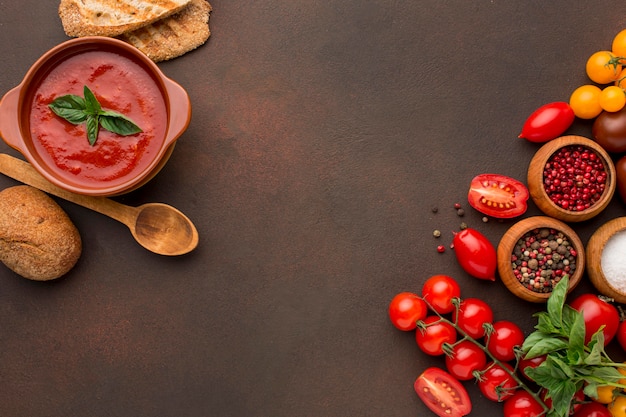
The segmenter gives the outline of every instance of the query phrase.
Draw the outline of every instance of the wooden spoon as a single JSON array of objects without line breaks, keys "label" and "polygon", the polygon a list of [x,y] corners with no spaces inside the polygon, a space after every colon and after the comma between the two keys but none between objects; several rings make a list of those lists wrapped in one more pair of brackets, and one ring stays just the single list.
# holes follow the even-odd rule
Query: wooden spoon
[{"label": "wooden spoon", "polygon": [[171,206],[160,203],[150,203],[135,207],[125,205],[104,197],[98,197],[76,194],[53,185],[42,176],[28,163],[12,156],[0,153],[0,172],[14,179],[66,200],[90,209],[110,217],[126,225],[130,230],[136,241],[145,248],[157,254],[172,256],[185,254],[195,249],[198,243],[198,232],[194,225],[182,212]]}]

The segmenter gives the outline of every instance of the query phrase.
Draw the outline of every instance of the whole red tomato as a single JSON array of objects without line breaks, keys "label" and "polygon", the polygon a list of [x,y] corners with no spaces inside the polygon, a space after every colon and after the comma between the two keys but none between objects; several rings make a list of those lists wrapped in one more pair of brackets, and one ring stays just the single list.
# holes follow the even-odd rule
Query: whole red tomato
[{"label": "whole red tomato", "polygon": [[453,312],[453,319],[463,331],[473,338],[476,339],[483,337],[485,334],[484,324],[490,324],[493,320],[493,312],[490,306],[485,302],[476,298],[465,298],[460,304],[459,309]]},{"label": "whole red tomato", "polygon": [[447,323],[440,321],[439,316],[428,316],[423,321],[426,326],[425,328],[418,328],[416,331],[416,341],[419,347],[424,353],[435,356],[442,355],[444,352],[443,347],[444,343],[453,344],[457,338],[457,333],[454,327]]},{"label": "whole red tomato", "polygon": [[542,415],[545,411],[543,406],[525,390],[518,390],[509,398],[505,400],[503,408],[504,416],[507,417],[536,417]]},{"label": "whole red tomato", "polygon": [[507,372],[504,368],[492,362],[489,364],[478,382],[478,387],[485,397],[493,401],[501,402],[512,396],[515,392],[518,386],[517,382],[513,379],[509,373],[515,369],[508,363],[503,363],[503,365],[509,372]]},{"label": "whole red tomato", "polygon": [[532,142],[546,142],[561,135],[571,126],[575,119],[575,113],[567,102],[554,102],[543,105],[533,112],[525,122],[519,137],[524,138]]},{"label": "whole red tomato", "polygon": [[612,416],[607,407],[599,403],[593,401],[581,405],[579,409],[573,414],[573,417],[612,417]]},{"label": "whole red tomato", "polygon": [[454,308],[452,300],[460,297],[460,287],[456,280],[449,276],[443,275],[434,275],[425,281],[422,290],[422,296],[424,300],[426,300],[433,310],[440,314],[445,314],[451,312]]},{"label": "whole red tomato", "polygon": [[520,359],[518,366],[520,373],[528,380],[532,381],[532,379],[526,374],[525,370],[528,368],[535,368],[546,360],[546,355],[542,355],[534,358],[529,359],[525,358]]},{"label": "whole red tomato", "polygon": [[453,376],[459,380],[470,380],[474,378],[473,371],[479,371],[485,368],[487,361],[486,353],[481,348],[469,340],[465,340],[455,345],[450,355],[446,355],[445,361],[448,372]]},{"label": "whole red tomato", "polygon": [[414,388],[417,394],[427,407],[440,417],[461,417],[470,413],[472,409],[471,400],[464,386],[457,380],[443,370],[435,367],[430,367],[423,372],[416,380],[414,384]]},{"label": "whole red tomato", "polygon": [[497,257],[495,248],[488,238],[478,231],[471,228],[467,228],[455,234],[453,241],[455,255],[462,268],[470,275],[476,278],[481,279],[495,281],[495,275],[497,264]]},{"label": "whole red tomato", "polygon": [[496,358],[502,361],[511,361],[516,358],[515,351],[515,347],[521,346],[525,339],[523,331],[513,322],[504,320],[493,323],[493,333],[489,334],[487,346],[490,353]]},{"label": "whole red tomato", "polygon": [[468,201],[471,206],[478,211],[489,216],[497,218],[512,218],[522,215],[527,209],[527,201],[529,197],[529,192],[526,186],[521,182],[513,178],[498,174],[480,174],[473,178],[470,184],[470,188],[468,194]]},{"label": "whole red tomato", "polygon": [[588,343],[593,335],[603,326],[604,342],[605,346],[613,339],[617,332],[620,323],[620,319],[618,311],[613,305],[596,295],[587,293],[579,296],[570,303],[570,306],[583,314],[585,325],[585,343]]},{"label": "whole red tomato", "polygon": [[393,325],[400,330],[405,331],[415,330],[417,321],[424,319],[426,317],[428,310],[426,303],[416,294],[409,292],[403,292],[394,296],[389,306],[389,316]]}]

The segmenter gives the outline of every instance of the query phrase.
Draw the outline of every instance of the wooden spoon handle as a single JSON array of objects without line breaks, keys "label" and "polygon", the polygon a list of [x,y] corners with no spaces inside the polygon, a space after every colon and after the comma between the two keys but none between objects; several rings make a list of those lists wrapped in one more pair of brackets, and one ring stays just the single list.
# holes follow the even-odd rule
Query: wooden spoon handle
[{"label": "wooden spoon handle", "polygon": [[0,172],[9,177],[53,195],[108,216],[125,224],[130,228],[134,227],[135,220],[139,210],[133,207],[127,206],[104,197],[87,196],[78,194],[62,189],[51,183],[38,173],[29,163],[9,155],[0,153]]}]

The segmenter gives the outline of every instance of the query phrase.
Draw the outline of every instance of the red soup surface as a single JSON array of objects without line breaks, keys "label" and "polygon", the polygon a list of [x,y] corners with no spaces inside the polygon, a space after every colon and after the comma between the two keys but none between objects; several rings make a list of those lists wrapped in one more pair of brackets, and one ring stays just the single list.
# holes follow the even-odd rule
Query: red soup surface
[{"label": "red soup surface", "polygon": [[[161,148],[167,124],[166,106],[159,87],[149,73],[133,60],[115,53],[106,51],[90,51],[72,56],[57,65],[42,81],[35,92],[30,115],[30,127],[33,144],[45,163],[56,170],[57,174],[70,182],[90,186],[102,185],[113,186],[128,181],[147,168]],[[128,136],[122,136],[100,128],[95,146],[89,145],[85,124],[75,125],[54,114],[48,106],[54,99],[67,94],[82,96],[85,84],[91,89],[104,110],[116,111],[130,118],[144,132]]]}]

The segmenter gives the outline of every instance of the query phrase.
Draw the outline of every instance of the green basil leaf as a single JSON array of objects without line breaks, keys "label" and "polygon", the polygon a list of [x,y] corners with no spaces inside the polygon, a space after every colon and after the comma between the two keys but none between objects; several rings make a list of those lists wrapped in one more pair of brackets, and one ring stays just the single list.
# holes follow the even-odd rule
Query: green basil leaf
[{"label": "green basil leaf", "polygon": [[97,99],[91,90],[85,85],[84,88],[84,93],[86,112],[90,115],[98,115],[102,111],[101,106]]},{"label": "green basil leaf", "polygon": [[87,117],[85,110],[85,102],[83,98],[75,95],[66,95],[57,98],[48,105],[51,110],[57,115],[74,124],[79,124],[85,121]]},{"label": "green basil leaf", "polygon": [[521,348],[525,358],[531,359],[536,356],[530,356],[528,353],[532,347],[542,340],[549,336],[549,335],[540,331],[535,331],[528,335],[524,341]]},{"label": "green basil leaf", "polygon": [[86,125],[88,140],[91,146],[94,146],[97,140],[98,133],[99,129],[99,118],[96,114],[95,116],[89,115],[86,121]]},{"label": "green basil leaf", "polygon": [[538,322],[535,328],[541,332],[546,334],[561,335],[560,327],[556,327],[553,322],[551,316],[546,312],[540,312],[536,314]]},{"label": "green basil leaf", "polygon": [[581,313],[570,306],[566,304],[563,308],[562,313],[562,320],[564,335],[569,335],[572,330],[572,327],[576,325],[577,320],[579,320],[579,316],[581,316]]},{"label": "green basil leaf", "polygon": [[618,381],[624,377],[615,367],[611,366],[602,366],[600,367],[594,367],[591,376],[592,378],[596,378],[603,381],[609,383]]},{"label": "green basil leaf", "polygon": [[568,284],[569,280],[567,276],[564,276],[557,284],[554,288],[547,302],[547,311],[552,319],[554,326],[559,327],[563,327],[563,308],[567,294]]},{"label": "green basil leaf", "polygon": [[570,380],[564,381],[553,389],[548,391],[547,395],[552,399],[552,409],[557,413],[554,415],[565,417],[570,416],[571,406],[571,402],[578,389],[577,385]]},{"label": "green basil leaf", "polygon": [[569,339],[568,358],[570,363],[579,364],[584,363],[585,357],[585,324],[583,314],[578,314],[571,328],[569,335]]},{"label": "green basil leaf", "polygon": [[568,348],[568,342],[562,339],[554,337],[546,337],[535,342],[528,350],[526,354],[526,358],[533,358],[557,351]]},{"label": "green basil leaf", "polygon": [[137,126],[131,119],[119,113],[110,111],[104,111],[100,113],[100,125],[105,129],[114,133],[124,136],[136,134],[142,132],[142,129]]}]

